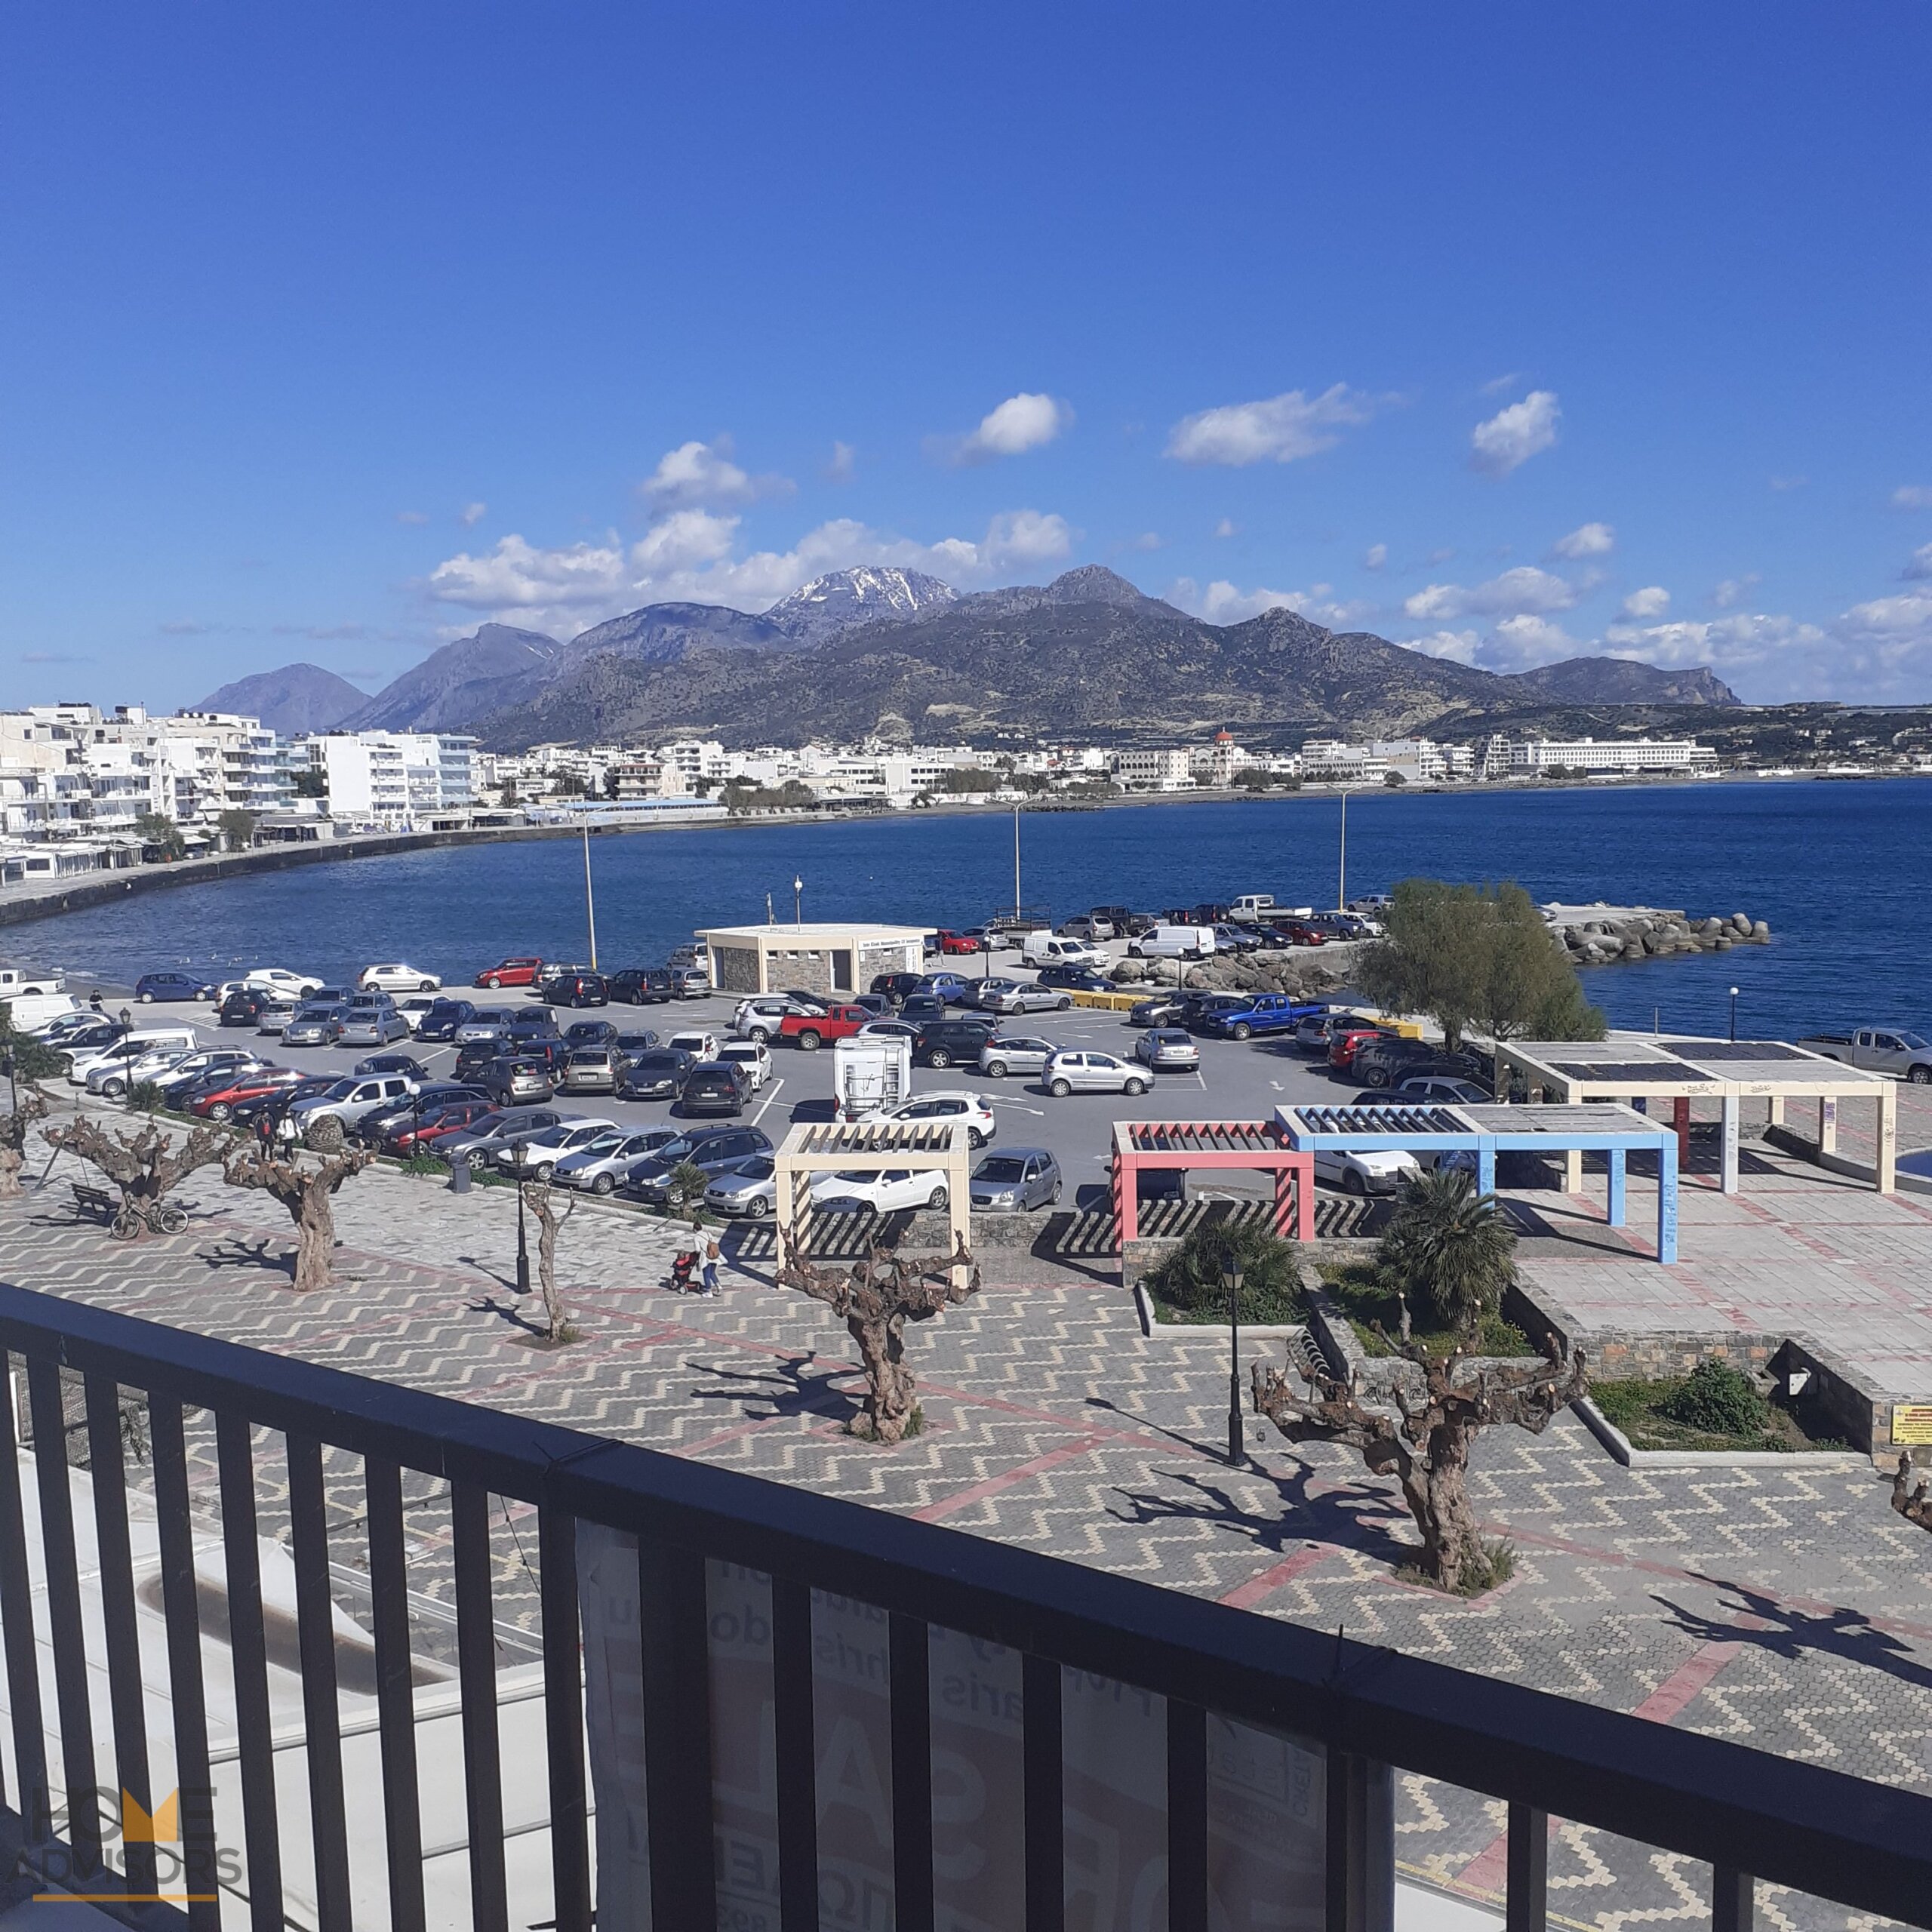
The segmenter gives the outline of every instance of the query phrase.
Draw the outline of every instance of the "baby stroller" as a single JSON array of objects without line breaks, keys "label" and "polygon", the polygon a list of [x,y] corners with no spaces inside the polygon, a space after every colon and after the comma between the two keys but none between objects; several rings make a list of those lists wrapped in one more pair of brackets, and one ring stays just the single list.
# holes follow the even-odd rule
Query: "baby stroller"
[{"label": "baby stroller", "polygon": [[692,1281],[700,1260],[699,1254],[695,1250],[679,1251],[674,1256],[669,1276],[666,1284],[668,1291],[673,1293],[693,1293]]}]

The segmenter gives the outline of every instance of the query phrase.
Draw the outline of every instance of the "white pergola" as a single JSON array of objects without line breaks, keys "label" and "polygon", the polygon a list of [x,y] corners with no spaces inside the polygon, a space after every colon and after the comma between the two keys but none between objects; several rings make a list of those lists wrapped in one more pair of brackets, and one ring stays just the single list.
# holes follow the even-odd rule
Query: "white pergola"
[{"label": "white pergola", "polygon": [[[1739,1192],[1740,1102],[1746,1097],[1767,1099],[1773,1123],[1782,1123],[1787,1100],[1815,1101],[1820,1155],[1836,1153],[1838,1104],[1846,1100],[1869,1103],[1874,1108],[1876,1149],[1874,1180],[1881,1194],[1895,1191],[1897,1089],[1890,1078],[1847,1066],[1804,1048],[1781,1042],[1614,1035],[1601,1041],[1503,1042],[1496,1049],[1498,1093],[1506,1091],[1512,1075],[1521,1077],[1532,1101],[1546,1099],[1565,1104],[1622,1100],[1642,1108],[1651,1100],[1669,1099],[1681,1149],[1687,1140],[1692,1100],[1716,1099],[1721,1113],[1721,1188],[1727,1194]],[[1580,1153],[1568,1155],[1566,1184],[1573,1193],[1580,1186]]]},{"label": "white pergola", "polygon": [[812,1216],[811,1188],[817,1175],[842,1172],[881,1173],[902,1169],[941,1174],[946,1179],[952,1252],[970,1244],[970,1179],[971,1154],[968,1128],[964,1121],[863,1121],[804,1123],[792,1128],[774,1157],[777,1264],[782,1268],[792,1258],[805,1259]]}]

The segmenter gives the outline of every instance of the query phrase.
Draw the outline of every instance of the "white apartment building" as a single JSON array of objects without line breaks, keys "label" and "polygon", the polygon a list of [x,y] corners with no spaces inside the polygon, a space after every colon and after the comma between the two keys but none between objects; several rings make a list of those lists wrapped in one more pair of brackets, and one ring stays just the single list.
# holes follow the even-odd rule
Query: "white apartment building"
[{"label": "white apartment building", "polygon": [[1186,747],[1167,749],[1118,750],[1112,756],[1112,771],[1115,780],[1124,789],[1172,792],[1193,789],[1194,781],[1190,768],[1190,753]]},{"label": "white apartment building", "polygon": [[1715,749],[1690,740],[1654,740],[1647,739],[1592,740],[1511,739],[1497,735],[1489,740],[1484,755],[1483,775],[1485,779],[1532,778],[1557,770],[1614,774],[1715,772],[1718,766]]},{"label": "white apartment building", "polygon": [[1332,739],[1312,739],[1304,742],[1300,755],[1301,776],[1306,780],[1318,783],[1376,784],[1385,782],[1390,764],[1370,745]]},{"label": "white apartment building", "polygon": [[476,802],[476,764],[473,739],[443,734],[366,731],[317,734],[303,742],[311,768],[321,772],[327,789],[330,816],[340,822],[367,824],[390,830],[426,829],[432,820]]}]

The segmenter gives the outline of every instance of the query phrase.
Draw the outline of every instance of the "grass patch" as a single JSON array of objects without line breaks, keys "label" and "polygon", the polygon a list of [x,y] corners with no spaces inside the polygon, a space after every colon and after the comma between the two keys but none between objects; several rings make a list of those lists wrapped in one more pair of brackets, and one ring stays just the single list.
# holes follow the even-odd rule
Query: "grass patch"
[{"label": "grass patch", "polygon": [[[1399,1337],[1401,1313],[1401,1299],[1366,1263],[1325,1266],[1321,1271],[1327,1294],[1350,1324],[1365,1354],[1373,1358],[1388,1357],[1397,1352],[1376,1332],[1378,1322],[1390,1337]],[[1486,1356],[1526,1356],[1537,1354],[1523,1331],[1498,1314],[1487,1312],[1480,1319],[1472,1339],[1463,1337],[1453,1330],[1434,1325],[1434,1312],[1426,1306],[1412,1309],[1413,1337],[1431,1356],[1446,1356],[1460,1346]]]},{"label": "grass patch", "polygon": [[1747,1418],[1740,1412],[1733,1427],[1721,1427],[1708,1406],[1697,1401],[1692,1377],[1592,1381],[1588,1393],[1605,1417],[1629,1439],[1633,1448],[1641,1450],[1795,1453],[1804,1451],[1842,1449],[1847,1446],[1838,1438],[1810,1436],[1789,1407],[1760,1399],[1761,1407]]},{"label": "grass patch", "polygon": [[[1484,1543],[1481,1563],[1473,1561],[1466,1566],[1458,1587],[1453,1593],[1466,1599],[1475,1598],[1509,1580],[1515,1573],[1517,1559],[1514,1546],[1504,1540]],[[1395,1572],[1398,1581],[1442,1591],[1443,1586],[1415,1565],[1404,1565]]]}]

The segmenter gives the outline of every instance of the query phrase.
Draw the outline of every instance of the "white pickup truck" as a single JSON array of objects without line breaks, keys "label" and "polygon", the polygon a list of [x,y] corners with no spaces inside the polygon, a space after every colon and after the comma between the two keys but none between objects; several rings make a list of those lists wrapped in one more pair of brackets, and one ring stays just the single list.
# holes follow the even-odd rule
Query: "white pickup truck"
[{"label": "white pickup truck", "polygon": [[1897,1027],[1865,1028],[1805,1036],[1797,1042],[1801,1047],[1859,1069],[1890,1075],[1917,1084],[1932,1084],[1932,1042],[1915,1032]]},{"label": "white pickup truck", "polygon": [[0,1000],[9,1000],[18,996],[53,995],[64,989],[64,977],[59,971],[37,973],[13,967],[0,967]]}]

